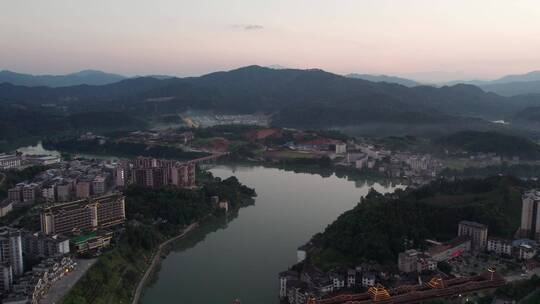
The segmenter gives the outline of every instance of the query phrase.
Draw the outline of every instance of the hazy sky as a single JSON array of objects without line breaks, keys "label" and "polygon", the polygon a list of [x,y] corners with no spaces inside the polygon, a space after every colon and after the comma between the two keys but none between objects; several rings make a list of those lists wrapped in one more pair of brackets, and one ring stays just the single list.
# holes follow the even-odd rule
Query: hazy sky
[{"label": "hazy sky", "polygon": [[34,73],[64,73],[89,68],[130,75],[147,74],[198,75],[217,70],[225,70],[252,64],[267,65],[277,64],[288,67],[307,68],[320,68],[338,73],[383,73],[421,77],[452,78],[491,78],[510,73],[520,73],[540,69],[540,0],[392,0],[194,0],[189,1],[177,0],[0,0],[0,69]]}]

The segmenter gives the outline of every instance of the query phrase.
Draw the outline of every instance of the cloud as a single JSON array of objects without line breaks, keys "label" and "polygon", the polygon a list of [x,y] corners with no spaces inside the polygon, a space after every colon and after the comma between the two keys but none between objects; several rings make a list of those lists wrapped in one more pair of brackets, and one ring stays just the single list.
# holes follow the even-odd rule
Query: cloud
[{"label": "cloud", "polygon": [[261,30],[265,28],[261,25],[255,24],[235,24],[237,25],[232,25],[233,28],[246,30],[247,31]]}]

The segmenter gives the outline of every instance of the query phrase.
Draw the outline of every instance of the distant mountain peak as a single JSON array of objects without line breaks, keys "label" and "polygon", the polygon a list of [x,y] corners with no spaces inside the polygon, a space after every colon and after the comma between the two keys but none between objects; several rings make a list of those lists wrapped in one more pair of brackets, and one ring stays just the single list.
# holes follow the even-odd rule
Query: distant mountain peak
[{"label": "distant mountain peak", "polygon": [[394,83],[409,87],[412,87],[421,85],[421,84],[413,80],[408,79],[395,76],[391,76],[380,74],[381,75],[364,74],[354,73],[350,73],[352,74],[348,74],[344,77],[351,78],[361,79],[373,82],[381,82]]},{"label": "distant mountain peak", "polygon": [[108,84],[120,81],[126,78],[124,76],[91,69],[88,69],[65,75],[37,75],[25,74],[9,71],[0,71],[0,83],[4,82],[13,84],[14,85],[21,85],[33,87],[38,86],[59,87],[79,85],[85,84],[88,85],[101,85]]}]

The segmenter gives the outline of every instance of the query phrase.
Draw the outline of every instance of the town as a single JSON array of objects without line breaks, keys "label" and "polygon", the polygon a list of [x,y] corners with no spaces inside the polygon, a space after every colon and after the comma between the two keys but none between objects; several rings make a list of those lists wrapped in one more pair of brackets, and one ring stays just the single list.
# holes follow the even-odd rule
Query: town
[{"label": "town", "polygon": [[440,297],[447,298],[459,298],[469,296],[477,296],[483,292],[490,292],[510,281],[521,280],[540,274],[540,263],[536,258],[539,249],[540,227],[535,220],[540,214],[540,191],[533,189],[522,194],[521,226],[516,230],[514,239],[505,239],[488,235],[489,227],[480,223],[464,220],[458,223],[456,237],[444,242],[426,239],[423,249],[409,249],[400,253],[395,265],[391,266],[374,263],[365,263],[352,267],[338,267],[325,272],[308,262],[313,245],[309,243],[298,248],[297,255],[297,265],[279,274],[280,289],[279,296],[283,302],[292,304],[311,303],[346,303],[353,300],[359,303],[369,303],[373,301],[385,303],[414,303]]},{"label": "town", "polygon": [[[0,164],[5,173],[2,173],[2,183],[6,183],[10,173],[36,168],[36,174],[26,180],[18,182],[8,189],[8,197],[1,202],[0,219],[5,226],[0,228],[1,265],[0,288],[3,303],[40,303],[54,285],[60,280],[70,280],[79,269],[78,264],[85,259],[95,257],[107,250],[122,236],[126,220],[124,188],[133,185],[155,189],[162,187],[196,188],[196,163],[208,160],[203,159],[184,162],[144,157],[117,161],[90,159],[63,160],[59,157],[44,155],[36,156],[15,154],[5,155],[0,156]],[[215,197],[215,207],[227,210],[229,206],[228,202]]]},{"label": "town", "polygon": [[[109,250],[123,236],[126,219],[124,189],[132,184],[154,190],[166,187],[195,188],[197,168],[224,157],[280,168],[341,171],[359,178],[366,176],[403,183],[410,189],[420,188],[441,177],[441,173],[450,165],[485,167],[504,164],[517,165],[524,162],[517,157],[501,157],[494,153],[466,153],[462,151],[425,153],[412,149],[398,149],[377,139],[345,136],[337,132],[301,130],[225,124],[207,128],[134,131],[110,137],[89,132],[74,138],[46,144],[53,149],[57,148],[69,152],[65,160],[59,155],[34,155],[17,152],[0,155],[0,168],[7,173],[39,168],[33,176],[19,181],[7,190],[7,198],[0,203],[0,215],[5,218],[5,234],[20,241],[16,257],[5,257],[3,291],[4,303],[37,302],[46,297],[49,289],[64,276],[77,271],[80,259],[96,257]],[[358,301],[385,300],[391,299],[397,303],[407,303],[439,296],[429,292],[431,288],[441,289],[438,294],[447,298],[461,294],[482,292],[504,285],[508,276],[523,279],[536,271],[538,264],[535,259],[537,247],[533,213],[540,198],[540,194],[532,190],[523,194],[523,212],[522,223],[513,240],[488,235],[488,226],[464,219],[458,224],[456,238],[444,241],[427,238],[419,248],[412,248],[400,253],[395,267],[367,262],[355,266],[349,265],[323,271],[308,262],[312,245],[308,243],[298,249],[297,266],[279,275],[281,300],[292,304],[317,303],[339,303],[354,299]],[[131,149],[141,154],[149,152],[166,157],[136,156],[125,158],[80,158],[77,153],[122,153]],[[211,204],[220,210],[229,211],[230,203],[215,195]],[[176,154],[181,160],[166,159]],[[52,267],[43,270],[43,262]],[[38,226],[32,218],[39,218]]]}]

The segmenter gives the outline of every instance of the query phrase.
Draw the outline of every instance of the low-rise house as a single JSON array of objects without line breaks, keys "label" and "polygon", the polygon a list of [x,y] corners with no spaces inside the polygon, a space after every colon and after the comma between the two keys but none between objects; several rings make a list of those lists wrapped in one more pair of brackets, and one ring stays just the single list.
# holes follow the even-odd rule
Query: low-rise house
[{"label": "low-rise house", "polygon": [[220,201],[218,205],[218,208],[224,210],[226,212],[230,211],[229,210],[229,202],[227,201]]},{"label": "low-rise house", "polygon": [[370,287],[375,285],[376,281],[376,277],[375,273],[371,272],[364,272],[362,276],[362,286],[365,287]]},{"label": "low-rise house", "polygon": [[286,298],[288,294],[287,289],[288,291],[288,284],[290,284],[294,281],[298,281],[300,276],[298,272],[289,270],[290,271],[285,271],[280,273],[279,275],[280,285],[280,298]]},{"label": "low-rise house", "polygon": [[111,241],[114,234],[110,231],[100,231],[98,232],[94,232],[87,234],[74,237],[70,239],[70,247],[72,247],[74,252],[78,254],[82,254],[88,252],[100,250],[107,248],[111,245]]},{"label": "low-rise house", "polygon": [[489,237],[487,243],[486,251],[491,252],[495,252],[493,253],[508,255],[508,256],[512,255],[512,248],[513,248],[511,240],[504,239],[493,237]]},{"label": "low-rise house", "polygon": [[356,286],[356,275],[357,273],[355,269],[348,269],[347,272],[347,288],[352,288]]},{"label": "low-rise house", "polygon": [[524,260],[528,260],[533,258],[536,254],[536,249],[530,245],[528,244],[520,244],[516,249],[516,255],[518,259]]},{"label": "low-rise house", "polygon": [[334,291],[339,290],[345,288],[346,276],[343,272],[339,271],[332,271],[334,272],[330,272],[329,277],[332,282]]}]

